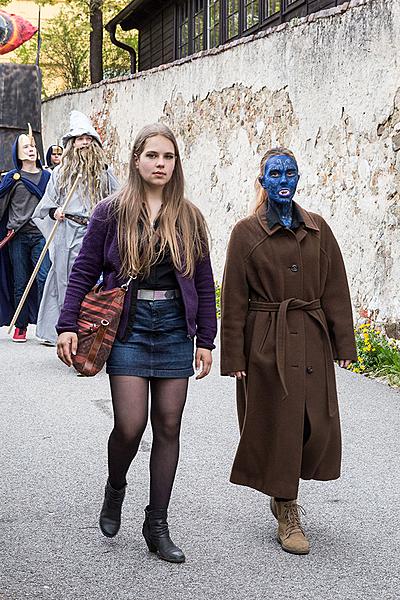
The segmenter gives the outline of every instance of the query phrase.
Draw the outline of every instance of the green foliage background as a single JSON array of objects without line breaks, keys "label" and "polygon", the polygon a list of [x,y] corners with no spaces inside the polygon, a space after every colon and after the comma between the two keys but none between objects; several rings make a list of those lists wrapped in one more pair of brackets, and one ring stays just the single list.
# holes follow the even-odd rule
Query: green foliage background
[{"label": "green foliage background", "polygon": [[[90,84],[89,56],[90,16],[90,3],[85,0],[68,0],[57,16],[47,21],[41,32],[40,66],[43,74],[43,93],[44,97],[69,89],[76,89]],[[103,58],[104,78],[110,78],[130,74],[130,58],[128,52],[119,48],[112,44],[108,33],[104,29],[103,48]],[[16,57],[13,61],[21,64],[34,64],[36,60],[38,39],[36,34],[33,38],[18,48],[15,52]],[[113,18],[127,4],[127,0],[105,0],[102,4],[104,25]],[[137,49],[138,36],[136,31],[124,32],[120,28],[117,32],[117,38]],[[39,0],[38,4],[49,4],[51,0]],[[0,0],[0,5],[6,5],[9,0]]]}]

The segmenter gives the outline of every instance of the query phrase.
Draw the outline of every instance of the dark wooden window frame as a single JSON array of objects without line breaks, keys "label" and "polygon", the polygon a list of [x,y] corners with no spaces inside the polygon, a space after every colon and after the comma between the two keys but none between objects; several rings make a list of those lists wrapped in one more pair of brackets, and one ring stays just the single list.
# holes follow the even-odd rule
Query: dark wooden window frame
[{"label": "dark wooden window frame", "polygon": [[[299,8],[305,7],[304,14],[310,14],[309,8],[309,0],[295,0],[290,3],[290,0],[281,0],[281,7],[279,11],[269,16],[266,10],[266,0],[259,0],[258,18],[258,22],[251,27],[247,29],[245,21],[245,6],[251,0],[239,0],[239,29],[238,34],[232,37],[228,38],[228,0],[220,0],[219,31],[219,45],[230,42],[245,36],[250,35],[264,29],[269,26],[277,25],[289,19],[292,12],[296,14]],[[189,22],[189,38],[188,55],[194,54],[194,8],[195,0],[181,0],[176,6],[176,58],[179,58],[179,14],[178,7],[184,4],[188,4]],[[208,27],[208,1],[204,0],[204,19],[203,42],[203,50],[207,50],[209,46]],[[336,6],[342,3],[346,0],[336,0]]]},{"label": "dark wooden window frame", "polygon": [[[248,31],[254,27],[259,26],[261,18],[261,8],[262,0],[243,0],[243,24],[244,32]],[[256,15],[256,21],[249,27],[247,27],[247,8],[251,8],[252,15]],[[258,5],[258,9],[253,11],[254,5],[257,1]]]},{"label": "dark wooden window frame", "polygon": [[[183,21],[181,18],[181,9],[183,9],[184,5],[190,5],[188,2],[183,2],[179,5],[177,5],[175,12],[175,29],[176,31],[175,36],[176,40],[175,49],[175,58],[183,58],[190,55],[192,53],[191,49],[192,47],[191,36],[191,23],[189,6],[188,7],[188,11],[185,20],[187,19],[188,37],[187,44],[182,44],[182,39],[181,35],[182,31]],[[182,55],[182,48],[187,47],[187,51]]]},{"label": "dark wooden window frame", "polygon": [[[210,28],[210,24],[208,21],[210,8],[207,2],[207,13],[206,17],[207,21],[206,25],[207,35],[207,44],[208,48],[212,48],[218,46],[221,42],[221,28],[222,12],[221,7],[222,9],[223,0],[213,0],[213,4],[214,8],[217,1],[219,3],[218,20],[217,26],[212,29]],[[218,40],[217,44],[209,43],[212,37],[211,31],[218,32]]]},{"label": "dark wooden window frame", "polygon": [[[225,8],[225,14],[226,14],[225,18],[226,40],[230,40],[239,37],[242,27],[241,18],[242,0],[224,0]],[[229,28],[229,22],[231,18],[237,16],[237,34],[229,36],[228,30]],[[231,9],[229,6],[229,2],[237,3],[237,10],[233,10],[231,13]]]},{"label": "dark wooden window frame", "polygon": [[[191,0],[192,15],[191,13],[192,29],[193,34],[192,37],[192,44],[193,52],[198,52],[205,49],[207,46],[207,0]],[[198,17],[202,12],[203,24],[202,33],[196,36],[195,25],[196,17]],[[196,40],[201,37],[202,41],[202,48],[195,48]],[[202,8],[197,7],[196,5],[202,2]]]}]

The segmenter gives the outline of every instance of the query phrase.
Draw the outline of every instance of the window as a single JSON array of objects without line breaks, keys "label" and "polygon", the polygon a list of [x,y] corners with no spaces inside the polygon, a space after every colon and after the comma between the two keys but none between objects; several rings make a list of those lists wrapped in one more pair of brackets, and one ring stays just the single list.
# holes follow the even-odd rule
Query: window
[{"label": "window", "polygon": [[240,0],[227,0],[227,39],[237,36],[239,33],[239,8]]},{"label": "window", "polygon": [[273,15],[281,10],[281,4],[282,4],[281,0],[265,0],[265,16],[268,17]]},{"label": "window", "polygon": [[178,58],[186,57],[189,53],[189,9],[188,0],[181,5],[178,6]]},{"label": "window", "polygon": [[244,29],[249,29],[255,25],[259,22],[259,0],[245,0],[244,9]]},{"label": "window", "polygon": [[217,46],[220,42],[220,7],[221,3],[220,0],[208,0],[208,47],[211,48]]},{"label": "window", "polygon": [[193,15],[193,52],[195,53],[200,51],[204,49],[204,0],[194,0],[193,5],[194,10]]}]

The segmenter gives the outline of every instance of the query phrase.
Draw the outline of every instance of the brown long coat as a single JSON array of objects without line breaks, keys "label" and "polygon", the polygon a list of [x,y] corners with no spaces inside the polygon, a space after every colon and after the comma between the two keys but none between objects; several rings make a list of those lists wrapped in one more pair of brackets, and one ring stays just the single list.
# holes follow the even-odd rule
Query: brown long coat
[{"label": "brown long coat", "polygon": [[[235,371],[246,371],[247,378],[237,381],[237,397],[240,439],[231,475],[231,482],[254,488],[272,496],[287,498],[297,498],[299,478],[326,480],[338,478],[340,474],[341,452],[341,437],[334,368],[334,359],[356,359],[356,354],[350,298],[345,270],[339,247],[328,225],[321,216],[308,212],[296,205],[304,221],[296,231],[287,230],[278,224],[269,229],[264,205],[255,214],[240,221],[233,230],[228,248],[222,292],[221,353],[221,373],[225,375]],[[306,412],[311,430],[307,441],[302,444]]]}]

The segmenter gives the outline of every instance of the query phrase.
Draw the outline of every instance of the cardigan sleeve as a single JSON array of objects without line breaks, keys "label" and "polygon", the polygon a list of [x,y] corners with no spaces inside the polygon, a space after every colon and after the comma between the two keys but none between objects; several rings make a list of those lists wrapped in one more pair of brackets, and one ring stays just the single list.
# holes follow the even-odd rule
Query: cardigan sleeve
[{"label": "cardigan sleeve", "polygon": [[104,256],[104,245],[108,229],[107,211],[104,209],[104,205],[99,205],[95,210],[92,216],[79,253],[72,268],[67,287],[64,303],[56,328],[58,334],[65,332],[78,332],[77,321],[81,304],[85,296],[97,282],[103,270]]},{"label": "cardigan sleeve", "polygon": [[328,329],[330,336],[334,360],[344,359],[353,360],[357,360],[357,355],[352,316],[352,311],[350,295],[345,267],[339,246],[329,226],[324,222],[323,230],[325,235],[322,241],[322,249],[326,254],[328,262],[328,269],[324,287],[321,296],[321,305],[326,317]]},{"label": "cardigan sleeve", "polygon": [[249,295],[249,289],[246,272],[246,255],[247,251],[244,245],[244,235],[240,230],[242,226],[239,222],[232,231],[228,247],[221,293],[221,375],[227,375],[232,372],[246,371],[246,361],[244,349],[244,330],[248,311]]},{"label": "cardigan sleeve", "polygon": [[210,349],[211,350],[215,348],[214,341],[217,331],[215,292],[213,274],[209,255],[207,254],[199,263],[196,267],[195,276],[195,285],[198,297],[198,306],[196,320],[197,327],[196,332],[196,346],[202,348]]}]

